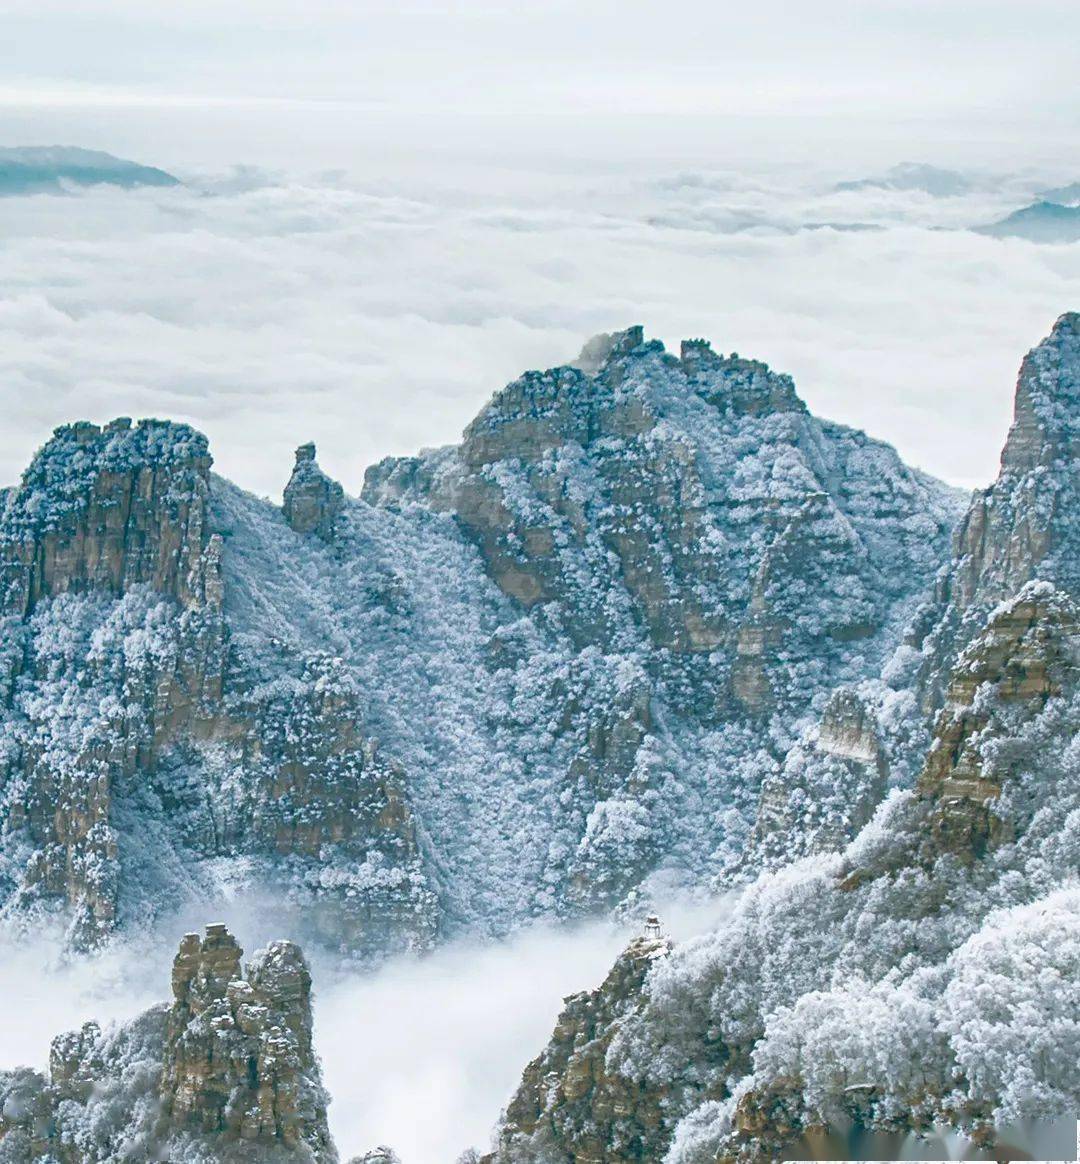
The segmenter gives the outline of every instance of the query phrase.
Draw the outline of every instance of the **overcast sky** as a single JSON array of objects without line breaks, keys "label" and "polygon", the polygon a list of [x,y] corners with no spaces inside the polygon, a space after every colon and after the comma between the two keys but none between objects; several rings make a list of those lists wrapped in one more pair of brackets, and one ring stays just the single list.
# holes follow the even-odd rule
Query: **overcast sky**
[{"label": "overcast sky", "polygon": [[[787,131],[793,121],[830,140],[925,137],[928,151],[969,151],[971,131],[985,147],[1000,150],[1020,143],[1033,155],[1075,131],[1080,89],[1074,46],[1080,41],[1080,6],[1056,0],[759,0],[752,4],[727,0],[518,0],[231,0],[227,3],[126,0],[10,0],[0,5],[5,29],[0,98],[10,112],[76,110],[81,106],[218,108],[217,139],[238,131],[232,115],[267,105],[321,107],[326,122],[376,136],[380,128],[416,141],[436,132],[466,139],[477,122],[500,143],[536,134],[598,147],[614,132],[620,153],[628,132],[645,152],[679,150],[739,118],[768,123],[765,147],[803,153],[805,135]],[[161,137],[162,155],[186,153],[193,145]],[[280,152],[258,134],[256,151]],[[20,132],[34,133],[33,120],[20,120]],[[319,149],[327,144],[313,123]]]},{"label": "overcast sky", "polygon": [[[1080,5],[1037,0],[826,0],[746,3],[552,0],[544,4],[439,0],[149,3],[145,0],[0,0],[0,143],[90,145],[175,170],[188,189],[0,200],[0,480],[13,480],[53,425],[81,417],[158,414],[188,420],[210,434],[219,469],[259,492],[278,494],[300,439],[316,438],[324,465],[355,492],[370,461],[453,440],[495,389],[522,370],[571,358],[588,334],[637,322],[670,343],[698,334],[792,372],[811,408],[893,441],[908,460],[965,486],[990,479],[1008,422],[1017,363],[1062,311],[1080,306],[1080,248],[991,240],[965,230],[1022,206],[1042,184],[1079,179]],[[922,191],[831,193],[833,183],[913,160],[961,168],[973,184],[963,198],[934,198]]]}]

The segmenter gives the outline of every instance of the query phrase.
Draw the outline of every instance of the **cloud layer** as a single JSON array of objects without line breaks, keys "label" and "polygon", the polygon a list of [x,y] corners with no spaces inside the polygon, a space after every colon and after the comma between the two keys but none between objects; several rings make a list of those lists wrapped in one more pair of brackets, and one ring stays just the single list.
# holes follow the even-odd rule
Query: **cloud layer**
[{"label": "cloud layer", "polygon": [[1061,311],[1080,305],[1080,246],[1044,246],[982,237],[956,227],[991,220],[1024,201],[1040,176],[1008,180],[982,173],[964,198],[935,198],[923,191],[832,191],[833,179],[859,173],[702,171],[629,176],[597,168],[584,174],[459,164],[439,174],[389,165],[381,176],[300,178],[244,170],[177,190],[112,191],[5,199],[0,258],[0,477],[12,482],[53,425],[80,418],[154,414],[188,420],[209,434],[219,470],[257,491],[277,495],[288,475],[294,445],[314,438],[325,467],[356,492],[367,463],[455,439],[492,392],[523,369],[566,361],[591,333],[638,322],[669,343],[696,334],[790,372],[813,410],[893,441],[908,460],[960,484],[992,478],[1009,417],[1017,363]]}]

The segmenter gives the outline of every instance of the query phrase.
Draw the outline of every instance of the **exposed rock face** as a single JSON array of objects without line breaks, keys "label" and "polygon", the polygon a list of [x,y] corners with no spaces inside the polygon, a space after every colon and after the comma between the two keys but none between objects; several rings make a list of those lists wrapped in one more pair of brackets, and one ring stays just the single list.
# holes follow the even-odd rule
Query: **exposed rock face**
[{"label": "exposed rock face", "polygon": [[211,925],[203,939],[192,933],[183,939],[173,967],[173,1003],[167,1015],[161,1093],[163,1110],[174,1126],[205,1135],[296,1148],[304,1144],[316,1160],[336,1160],[326,1123],[325,1102],[312,1049],[311,976],[299,948],[289,942],[275,942],[259,953],[242,976],[240,947],[223,925]]},{"label": "exposed rock face", "polygon": [[85,422],[60,428],[27,470],[20,488],[8,493],[0,554],[5,610],[27,616],[42,599],[69,592],[97,590],[119,595],[141,582],[187,606],[220,600],[215,556],[207,553],[210,536],[206,514],[210,459],[205,438],[186,426],[147,420],[132,428],[128,419],[120,419],[103,428]]},{"label": "exposed rock face", "polygon": [[937,707],[943,693],[934,676],[947,675],[952,660],[997,603],[1013,597],[1026,582],[1042,577],[1074,596],[1080,589],[1080,527],[1074,518],[1080,498],[1078,464],[1080,447],[1080,313],[1061,315],[1049,336],[1028,354],[1022,364],[1017,385],[1014,421],[1003,450],[999,478],[987,489],[976,493],[955,535],[953,564],[939,583],[926,677],[928,706]]},{"label": "exposed rock face", "polygon": [[344,502],[344,493],[340,484],[325,475],[316,463],[316,448],[312,442],[297,448],[293,473],[284,491],[283,510],[287,522],[292,529],[301,534],[314,534],[326,542],[332,542]]},{"label": "exposed rock face", "polygon": [[[382,463],[367,472],[363,497],[381,510],[412,519],[421,510],[450,515],[478,549],[488,573],[534,638],[524,654],[510,653],[506,630],[498,631],[496,664],[515,677],[509,707],[547,686],[544,711],[528,712],[531,722],[552,724],[556,746],[583,731],[585,738],[562,763],[575,780],[554,780],[545,818],[545,879],[561,900],[588,905],[619,899],[663,858],[721,876],[743,861],[763,776],[779,768],[794,723],[820,692],[867,677],[896,642],[908,607],[943,562],[957,503],[950,491],[903,467],[887,447],[809,416],[789,379],[754,361],[714,353],[704,340],[687,341],[678,359],[632,328],[591,341],[575,366],[528,373],[502,390],[467,429],[460,447]],[[611,749],[602,744],[614,687],[621,713]],[[531,769],[534,787],[550,756],[536,756]],[[520,721],[495,719],[504,739]],[[549,671],[552,645],[567,662]],[[579,695],[572,679],[593,672]],[[709,822],[725,821],[723,837],[709,830]]]},{"label": "exposed rock face", "polygon": [[364,958],[431,944],[439,934],[478,928],[499,934],[536,915],[562,916],[628,902],[661,864],[694,886],[741,875],[760,793],[825,691],[868,680],[897,643],[908,610],[944,560],[956,506],[951,490],[905,467],[890,447],[808,415],[788,377],[694,339],[675,357],[634,327],[590,344],[579,366],[528,373],[496,395],[455,447],[376,467],[359,502],[345,497],[302,445],[280,511],[210,475],[205,441],[186,427],[155,422],[62,428],[5,500],[0,537],[8,615],[0,631],[0,907],[7,916],[63,911],[75,944],[92,945],[189,897],[266,890],[303,917],[307,935]]},{"label": "exposed rock face", "polygon": [[172,1006],[155,1008],[126,1025],[104,1033],[95,1022],[53,1040],[48,1080],[32,1072],[0,1073],[0,1160],[95,1164],[99,1162],[169,1160],[198,1162],[267,1161],[302,1164],[335,1164],[338,1158],[327,1128],[325,1094],[312,1044],[311,978],[302,953],[292,942],[276,941],[257,954],[244,973],[239,945],[223,925],[210,925],[204,938],[192,933],[183,939],[172,970]]},{"label": "exposed rock face", "polygon": [[647,1093],[606,1066],[605,1056],[619,1023],[640,1003],[644,978],[656,960],[665,957],[672,947],[666,939],[637,938],[626,948],[599,989],[567,997],[548,1047],[526,1067],[521,1084],[504,1113],[497,1150],[485,1161],[533,1161],[537,1164],[621,1164],[625,1161],[656,1159],[661,1145],[663,1093]]},{"label": "exposed rock face", "polygon": [[[221,696],[224,661],[220,538],[211,533],[207,519],[209,457],[204,438],[184,426],[148,421],[132,429],[126,420],[101,428],[86,424],[63,427],[33,461],[20,487],[7,496],[0,537],[5,582],[8,746],[4,754],[7,844],[26,841],[25,868],[17,893],[24,902],[59,897],[74,906],[73,935],[78,944],[92,942],[116,922],[119,840],[114,825],[114,788],[134,776],[178,725]],[[130,655],[118,668],[88,641],[79,642],[77,612],[96,595],[115,597],[141,590],[156,593],[176,611],[169,628],[170,647],[156,659]],[[71,641],[42,648],[36,628],[54,620],[71,627]],[[42,707],[42,688],[55,690],[64,710]],[[159,608],[148,602],[146,628],[161,622]],[[98,703],[103,688],[120,689],[122,699]],[[89,715],[80,724],[74,711],[81,701]]]},{"label": "exposed rock face", "polygon": [[1027,584],[1013,600],[996,609],[983,633],[968,646],[960,658],[947,689],[946,701],[936,723],[933,742],[917,785],[920,795],[933,805],[932,828],[935,849],[949,849],[968,859],[981,854],[988,843],[1009,837],[1009,824],[993,807],[1011,773],[1025,758],[1004,754],[991,760],[993,740],[1016,733],[1020,724],[1037,718],[1049,700],[1077,687],[1080,680],[1080,623],[1076,606],[1068,596],[1045,581]]},{"label": "exposed rock face", "polygon": [[869,819],[884,795],[889,771],[888,759],[873,711],[855,691],[842,687],[831,697],[818,728],[788,752],[781,772],[767,780],[763,788],[753,840],[765,859],[785,863],[804,853],[842,848]]},{"label": "exposed rock face", "polygon": [[[400,770],[382,760],[360,725],[360,692],[343,662],[311,648],[293,655],[291,676],[267,684],[233,641],[221,574],[225,539],[211,530],[209,458],[203,438],[182,425],[118,422],[103,429],[83,424],[60,429],[6,499],[0,530],[7,614],[2,626],[0,679],[4,744],[0,761],[0,895],[8,916],[61,907],[67,912],[72,943],[88,947],[157,908],[156,899],[174,900],[177,888],[200,893],[200,863],[228,856],[251,862],[268,883],[285,882],[295,900],[317,896],[329,908],[309,911],[313,929],[344,948],[426,945],[435,929],[435,901],[426,886]],[[334,857],[352,862],[353,879],[325,878],[324,867]]]}]

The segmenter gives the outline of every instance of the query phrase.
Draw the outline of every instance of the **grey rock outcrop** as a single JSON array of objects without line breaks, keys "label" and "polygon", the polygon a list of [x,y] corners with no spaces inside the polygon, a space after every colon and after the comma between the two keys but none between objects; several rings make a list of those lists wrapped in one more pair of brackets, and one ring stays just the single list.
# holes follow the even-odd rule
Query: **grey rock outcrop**
[{"label": "grey rock outcrop", "polygon": [[644,1091],[606,1065],[606,1053],[619,1024],[640,1005],[643,981],[657,959],[667,956],[672,946],[666,938],[636,938],[617,960],[603,983],[595,990],[566,997],[549,1045],[529,1064],[500,1124],[497,1149],[480,1164],[503,1162],[546,1164],[621,1164],[625,1161],[657,1159],[662,1139],[664,1093]]},{"label": "grey rock outcrop", "polygon": [[325,1120],[326,1097],[321,1088],[312,1045],[311,976],[300,949],[290,942],[276,942],[259,952],[242,975],[240,946],[222,924],[208,926],[204,938],[189,933],[182,941],[172,972],[173,1001],[166,1018],[164,1057],[160,1090],[163,1110],[172,1127],[204,1135],[255,1144],[281,1145],[292,1150],[304,1146],[315,1160],[336,1161]]},{"label": "grey rock outcrop", "polygon": [[[469,427],[457,453],[426,466],[413,460],[385,462],[368,472],[364,496],[381,505],[414,499],[452,513],[476,540],[495,582],[526,609],[544,612],[582,642],[611,643],[622,623],[614,617],[619,607],[642,628],[650,645],[677,658],[718,654],[725,660],[699,676],[724,715],[764,714],[794,697],[774,663],[780,658],[847,643],[873,638],[887,616],[880,599],[892,586],[877,530],[885,514],[929,520],[923,532],[938,545],[951,526],[952,497],[902,468],[880,445],[810,418],[791,381],[758,362],[715,354],[705,341],[688,341],[677,360],[635,328],[603,338],[584,366],[529,373],[500,392]],[[927,580],[939,560],[907,532],[895,531],[918,575]]]},{"label": "grey rock outcrop", "polygon": [[[587,828],[560,844],[575,854],[565,867],[575,900],[585,902],[622,893],[654,865],[672,820],[725,814],[739,798],[738,816],[752,816],[761,783],[737,791],[723,808],[712,800],[724,783],[702,775],[684,806],[665,802],[675,787],[667,772],[693,772],[690,737],[707,731],[725,754],[724,769],[756,772],[755,782],[783,761],[793,724],[821,691],[872,675],[894,645],[913,598],[927,590],[944,559],[960,500],[950,490],[902,466],[892,451],[858,433],[810,417],[789,378],[759,362],[715,352],[704,340],[687,341],[676,358],[636,327],[592,340],[576,365],[529,373],[502,389],[467,429],[459,447],[374,465],[366,476],[363,498],[382,509],[411,515],[421,508],[450,516],[475,544],[493,581],[545,640],[568,640],[580,659],[594,651],[642,672],[632,702],[644,710],[621,719],[616,749],[579,749],[572,770],[586,790],[603,789],[601,798],[577,797]],[[612,829],[597,831],[597,815],[610,811],[628,824],[633,841],[601,858]],[[584,704],[591,740],[610,715],[609,703],[594,696]],[[581,715],[575,699],[546,713],[560,727]]]},{"label": "grey rock outcrop", "polygon": [[123,417],[102,428],[85,422],[61,427],[31,463],[19,488],[8,492],[4,513],[0,568],[4,609],[25,616],[43,599],[70,592],[104,591],[118,596],[141,582],[189,607],[219,599],[215,555],[207,553],[211,537],[207,519],[210,459],[205,437],[184,425],[144,420],[134,427]]},{"label": "grey rock outcrop", "polygon": [[292,529],[301,534],[313,534],[328,543],[334,540],[336,526],[344,504],[344,492],[340,484],[325,475],[316,462],[316,447],[312,442],[297,447],[293,472],[284,491],[283,510],[286,520]]},{"label": "grey rock outcrop", "polygon": [[943,695],[939,677],[948,675],[952,661],[997,604],[1014,596],[1026,582],[1044,578],[1071,595],[1080,594],[1080,524],[1074,519],[1080,497],[1080,313],[1067,313],[1059,318],[1049,336],[1024,358],[1017,382],[1014,417],[1002,454],[999,477],[989,488],[977,492],[955,534],[952,563],[939,582],[932,613],[924,616],[930,626],[928,660],[924,670],[927,707],[936,708]]},{"label": "grey rock outcrop", "polygon": [[765,780],[752,841],[764,860],[783,864],[802,854],[842,848],[869,819],[886,792],[889,769],[888,758],[873,711],[855,691],[843,687],[833,694],[815,731],[792,746],[779,773]]}]

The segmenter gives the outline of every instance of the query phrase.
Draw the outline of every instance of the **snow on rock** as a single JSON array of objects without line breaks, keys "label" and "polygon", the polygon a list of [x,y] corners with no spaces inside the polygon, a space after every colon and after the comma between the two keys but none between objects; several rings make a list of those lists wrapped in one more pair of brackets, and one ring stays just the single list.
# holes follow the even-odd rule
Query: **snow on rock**
[{"label": "snow on rock", "polygon": [[[1071,315],[1023,362],[1016,411],[997,483],[975,497],[936,589],[881,672],[818,702],[823,717],[803,720],[797,741],[766,781],[755,838],[769,869],[748,885],[729,918],[714,931],[684,943],[608,1003],[589,1045],[605,1047],[602,1066],[579,1091],[572,1063],[554,1072],[538,1095],[528,1068],[499,1133],[497,1164],[606,1155],[595,1149],[645,1134],[644,1153],[672,1164],[763,1160],[807,1153],[826,1127],[856,1126],[905,1136],[948,1124],[991,1146],[1005,1121],[1074,1116],[1080,1101],[1074,988],[1080,909],[1075,885],[1080,871],[1080,644],[1073,497],[1076,491],[1080,369],[1077,316]],[[862,795],[868,783],[892,788],[851,840],[846,839],[878,793]],[[544,1155],[556,1128],[558,1153]],[[546,1057],[562,1044],[557,1028]],[[530,1102],[527,1124],[515,1113]]]},{"label": "snow on rock", "polygon": [[837,686],[872,683],[945,557],[958,502],[952,490],[904,466],[889,446],[809,415],[789,377],[694,339],[675,357],[634,327],[592,345],[583,366],[528,373],[496,394],[455,447],[373,467],[361,500],[346,498],[302,445],[281,510],[212,475],[204,439],[183,426],[154,422],[61,428],[7,497],[0,529],[8,612],[0,642],[7,694],[0,731],[0,817],[5,833],[0,908],[13,921],[57,908],[72,920],[72,940],[85,946],[225,884],[274,893],[315,939],[365,958],[466,930],[502,934],[531,917],[568,915],[636,900],[651,876],[698,888],[745,876],[762,854],[748,847],[762,788]]},{"label": "snow on rock", "polygon": [[0,1161],[69,1164],[109,1164],[116,1161],[180,1160],[208,1164],[259,1160],[272,1164],[336,1164],[338,1157],[328,1132],[325,1094],[311,1040],[311,977],[301,951],[290,942],[273,942],[242,969],[242,951],[224,925],[211,924],[202,938],[192,933],[183,938],[172,969],[173,1003],[157,1006],[128,1022],[103,1031],[94,1021],[53,1040],[48,1078],[26,1069],[0,1073]]}]

